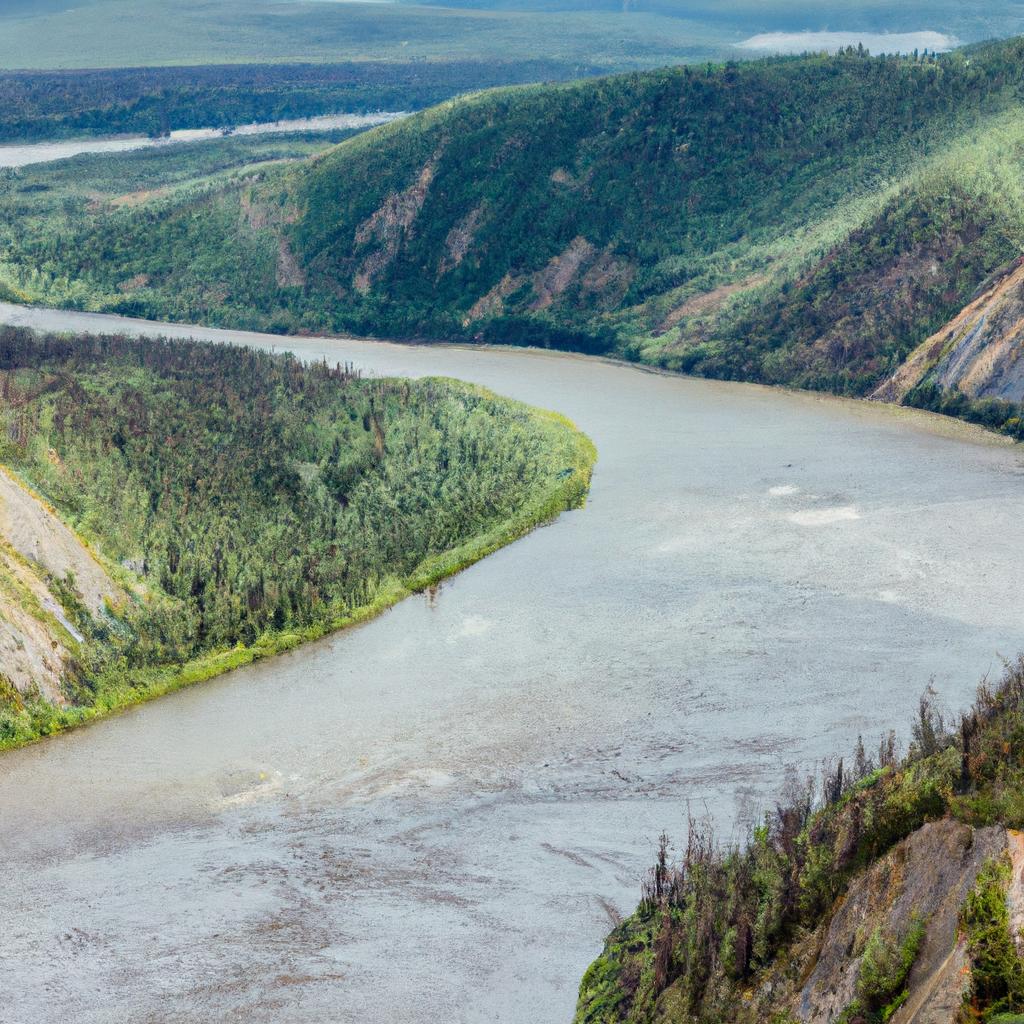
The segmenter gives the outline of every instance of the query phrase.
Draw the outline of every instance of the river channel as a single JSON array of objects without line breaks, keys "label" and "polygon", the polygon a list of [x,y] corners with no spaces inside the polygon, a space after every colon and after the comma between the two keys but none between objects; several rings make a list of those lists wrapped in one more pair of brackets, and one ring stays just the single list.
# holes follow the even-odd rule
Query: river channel
[{"label": "river channel", "polygon": [[902,733],[929,679],[953,709],[967,703],[979,678],[1023,647],[1024,451],[955,422],[885,406],[648,373],[598,360],[540,352],[261,336],[0,305],[0,320],[56,329],[141,331],[218,338],[355,363],[371,374],[455,376],[566,414],[594,439],[600,456],[588,505],[477,564],[431,594],[410,598],[373,622],[0,759],[0,1019],[5,1022],[353,1024],[564,1024],[571,1019],[580,977],[618,914],[631,911],[662,828],[682,839],[687,811],[713,814],[728,836],[774,797],[789,766],[802,771],[896,725]]}]

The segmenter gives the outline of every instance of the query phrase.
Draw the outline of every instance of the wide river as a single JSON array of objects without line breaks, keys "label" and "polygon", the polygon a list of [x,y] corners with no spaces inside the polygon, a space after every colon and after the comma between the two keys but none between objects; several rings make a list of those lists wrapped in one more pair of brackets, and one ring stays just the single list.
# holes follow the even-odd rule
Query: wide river
[{"label": "wide river", "polygon": [[[64,159],[83,154],[108,154],[192,142],[210,141],[225,138],[224,130],[215,128],[174,130],[166,137],[155,138],[140,135],[105,138],[89,138],[20,144],[0,144],[0,168],[15,168]],[[303,132],[323,132],[347,129],[364,129],[408,116],[403,112],[376,112],[367,114],[324,115],[316,117],[241,125],[231,130],[230,136],[246,136]]]},{"label": "wide river", "polygon": [[[883,406],[646,373],[596,360],[537,352],[270,337],[174,326],[164,333],[221,338],[357,364],[380,374],[449,374],[567,414],[594,439],[601,455],[588,505],[483,561],[430,595],[411,598],[372,623],[0,759],[0,1019],[6,1022],[323,1024],[327,1022],[565,1024],[572,1015],[579,979],[617,914],[632,910],[661,829],[681,837],[688,807],[715,815],[729,830],[771,800],[786,772],[907,723],[929,679],[954,708],[968,702],[978,678],[1024,647],[1024,452],[953,422]],[[116,318],[0,307],[0,320],[50,328],[162,330]]]}]

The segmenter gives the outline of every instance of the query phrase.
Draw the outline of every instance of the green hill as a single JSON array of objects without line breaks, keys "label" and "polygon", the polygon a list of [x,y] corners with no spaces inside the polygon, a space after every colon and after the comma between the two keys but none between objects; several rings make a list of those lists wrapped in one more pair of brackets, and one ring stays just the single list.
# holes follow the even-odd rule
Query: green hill
[{"label": "green hill", "polygon": [[566,84],[492,90],[453,101],[350,140],[304,164],[211,181],[142,203],[90,213],[59,229],[30,222],[11,231],[0,276],[35,298],[148,315],[287,331],[343,330],[368,335],[536,344],[616,355],[701,374],[869,394],[894,372],[909,353],[963,307],[980,284],[1024,249],[1022,188],[1024,43],[1017,39],[938,57],[872,58],[861,52],[673,69]]},{"label": "green hill", "polygon": [[0,473],[0,646],[0,749],[267,655],[368,616],[458,570],[584,499],[594,450],[566,421],[451,380],[363,380],[349,369],[212,344],[100,337],[41,336],[9,327],[0,333],[0,462],[10,469]]}]

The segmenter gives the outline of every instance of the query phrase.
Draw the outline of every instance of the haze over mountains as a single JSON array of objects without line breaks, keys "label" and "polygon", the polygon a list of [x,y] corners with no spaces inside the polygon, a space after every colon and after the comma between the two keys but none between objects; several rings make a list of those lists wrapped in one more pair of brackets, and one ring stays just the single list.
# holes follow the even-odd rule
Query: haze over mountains
[{"label": "haze over mountains", "polygon": [[[1024,32],[1024,8],[1011,0],[992,3],[912,0],[898,5],[840,0],[771,4],[753,0],[683,2],[679,0],[564,0],[464,0],[422,4],[335,2],[331,0],[222,0],[214,6],[194,0],[171,4],[156,0],[45,0],[31,3],[15,0],[0,9],[0,67],[85,67],[180,63],[190,64],[272,60],[411,59],[545,59],[622,69],[693,60],[722,59],[743,55],[737,44],[765,34],[782,33],[769,46],[786,50],[809,41],[814,48],[829,46],[829,41],[792,35],[809,32],[852,33],[887,49],[938,48]],[[900,44],[882,43],[883,34],[905,34]]]}]

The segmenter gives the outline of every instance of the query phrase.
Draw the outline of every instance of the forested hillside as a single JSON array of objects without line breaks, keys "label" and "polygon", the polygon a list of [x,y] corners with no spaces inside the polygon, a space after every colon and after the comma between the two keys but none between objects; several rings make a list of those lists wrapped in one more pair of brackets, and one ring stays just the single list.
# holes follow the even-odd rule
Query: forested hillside
[{"label": "forested hillside", "polygon": [[59,71],[0,71],[0,140],[26,140],[133,133],[157,136],[179,129],[222,127],[331,114],[421,109],[466,91],[513,83],[563,79],[595,72],[594,68],[537,60],[481,62],[480,60],[400,62],[363,61],[337,64],[239,65],[192,67],[128,68]]},{"label": "forested hillside", "polygon": [[[13,680],[0,674],[0,746],[20,741],[289,646],[382,609],[413,589],[424,588],[583,499],[594,450],[564,421],[451,381],[364,380],[344,366],[304,365],[292,358],[214,345],[104,337],[42,336],[7,328],[0,335],[0,458],[45,506],[19,519],[57,515],[83,539],[113,583],[88,589],[80,572],[48,565],[49,541],[12,554],[0,529],[0,586],[14,576],[36,620],[57,626],[30,601],[31,576],[59,597],[60,640],[66,648],[56,680]],[[0,528],[15,504],[33,503],[16,489],[0,496]]]},{"label": "forested hillside", "polygon": [[0,280],[32,299],[142,315],[294,332],[344,330],[366,335],[533,344],[620,356],[687,372],[867,395],[895,372],[909,353],[961,310],[982,283],[1024,250],[1024,43],[1018,40],[941,55],[872,58],[861,51],[635,74],[566,84],[493,90],[443,104],[404,121],[379,128],[296,167],[271,168],[111,206],[92,206],[66,221],[32,216],[49,199],[12,178],[6,190],[16,201],[0,264]]},{"label": "forested hillside", "polygon": [[984,278],[1018,253],[1024,240],[1020,182],[1022,43],[1010,42],[936,58],[871,58],[859,52],[657,72],[564,85],[496,90],[449,103],[350,141],[302,168],[97,217],[75,233],[20,232],[8,242],[8,282],[46,301],[57,282],[82,281],[90,305],[133,313],[291,330],[342,329],[367,334],[534,343],[617,354],[692,372],[865,393],[965,302]]}]

